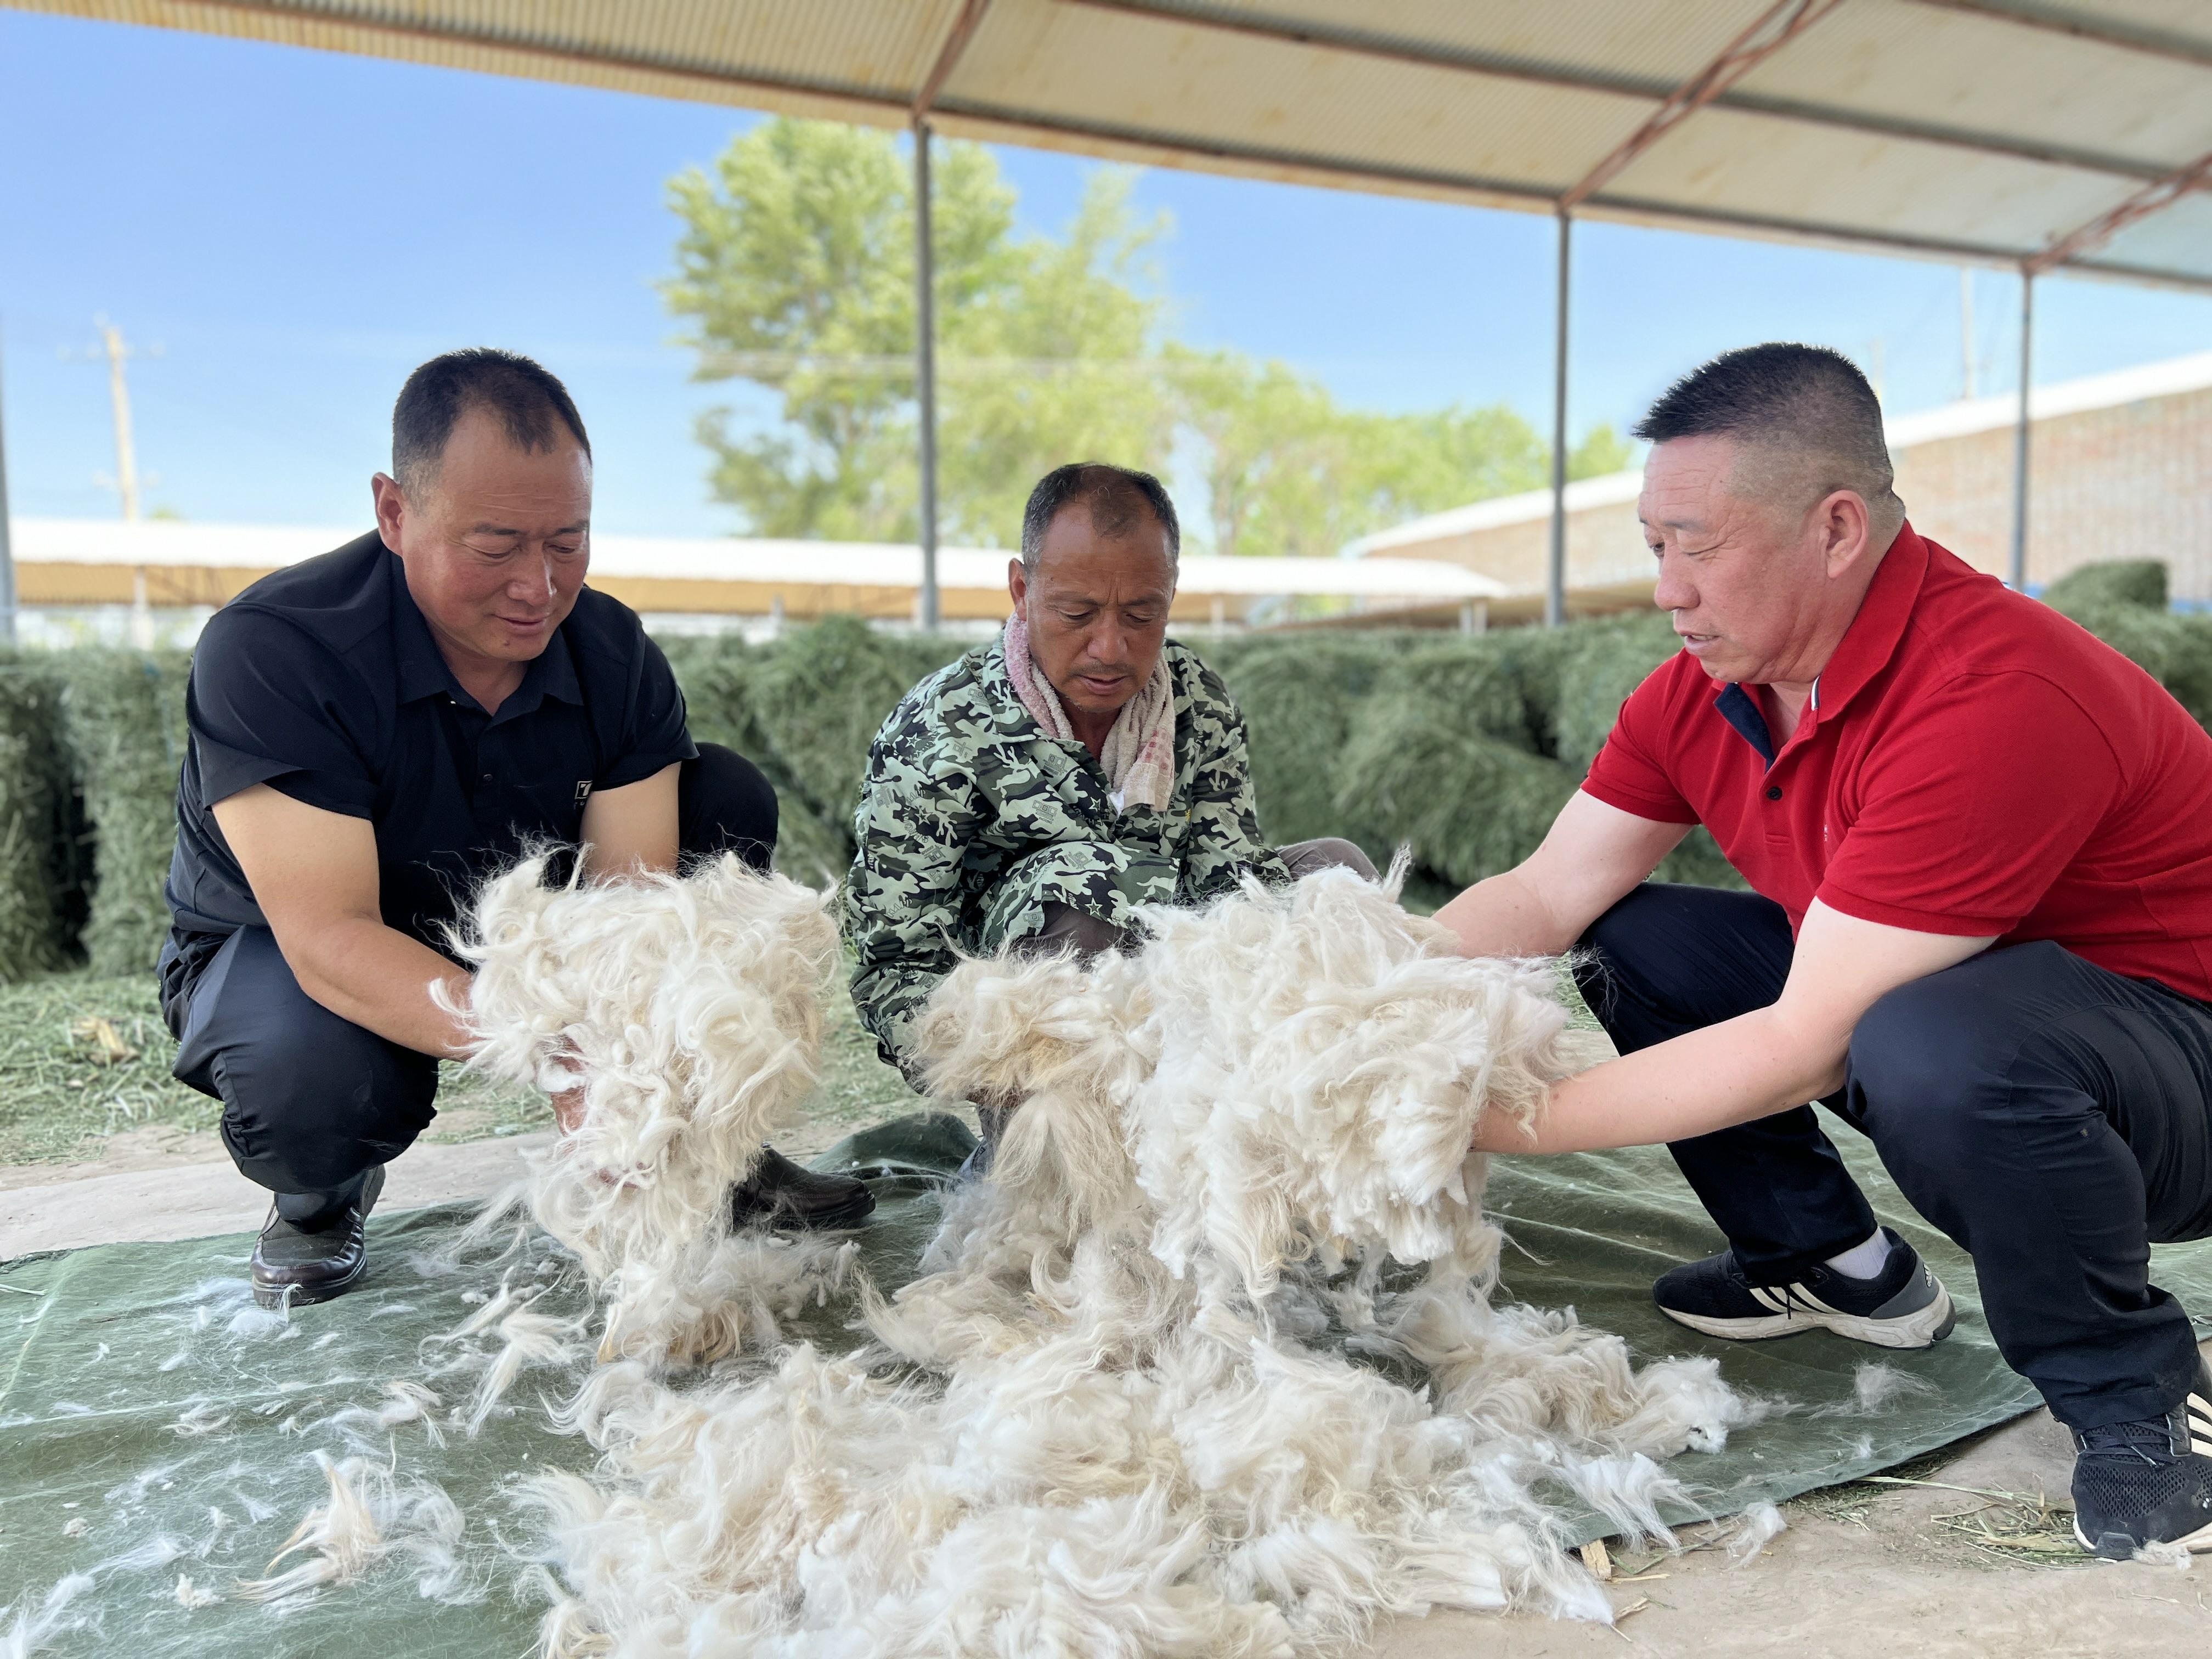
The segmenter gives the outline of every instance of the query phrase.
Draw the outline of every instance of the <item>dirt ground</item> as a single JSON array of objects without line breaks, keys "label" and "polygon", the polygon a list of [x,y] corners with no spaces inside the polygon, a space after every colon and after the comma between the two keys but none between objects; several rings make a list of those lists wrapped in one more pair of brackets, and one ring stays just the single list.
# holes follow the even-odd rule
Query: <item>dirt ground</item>
[{"label": "dirt ground", "polygon": [[[2040,1412],[1903,1471],[1911,1484],[1857,1483],[1784,1506],[1787,1530],[1742,1568],[1693,1528],[1680,1556],[1623,1552],[1608,1591],[1618,1620],[1612,1628],[1532,1618],[1441,1613],[1378,1630],[1374,1651],[1382,1659],[1439,1659],[1479,1652],[1487,1659],[1570,1659],[1634,1652],[1686,1659],[2017,1659],[2017,1656],[2203,1656],[2212,1652],[2212,1555],[2189,1570],[2093,1562],[2056,1547],[2045,1500],[2065,1505],[2071,1458],[2063,1432]],[[255,1227],[265,1213],[266,1196],[236,1176],[212,1136],[154,1127],[114,1134],[98,1162],[0,1168],[0,1255],[127,1239],[180,1238]],[[392,1165],[383,1210],[487,1194],[519,1170],[520,1153],[549,1133],[535,1130],[463,1143],[422,1143]],[[848,1120],[818,1122],[782,1140],[786,1151],[804,1158],[854,1127]]]}]

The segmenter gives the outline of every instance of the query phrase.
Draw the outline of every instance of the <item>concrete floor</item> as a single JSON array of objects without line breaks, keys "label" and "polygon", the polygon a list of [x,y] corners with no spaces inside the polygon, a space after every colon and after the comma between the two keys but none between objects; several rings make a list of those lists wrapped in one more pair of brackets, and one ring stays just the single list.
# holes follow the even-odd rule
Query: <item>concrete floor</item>
[{"label": "concrete floor", "polygon": [[[1898,1486],[1858,1502],[1815,1495],[1784,1508],[1790,1528],[1746,1567],[1732,1567],[1723,1550],[1707,1547],[1650,1564],[1639,1581],[1609,1586],[1618,1622],[1611,1628],[1531,1618],[1441,1613],[1378,1629],[1374,1652],[1382,1659],[1438,1659],[1478,1653],[1488,1659],[1574,1659],[1630,1651],[1692,1659],[2000,1659],[2212,1655],[2212,1555],[2189,1570],[2063,1559],[2021,1562],[1977,1549],[1944,1521],[1990,1504],[1966,1488],[2066,1502],[2071,1459],[2065,1435],[2041,1412],[1983,1437],[1927,1480],[1947,1485]],[[151,1132],[113,1142],[99,1164],[0,1170],[0,1257],[105,1242],[191,1237],[258,1226],[267,1198],[237,1175],[210,1136],[173,1137]],[[382,1212],[488,1194],[520,1171],[522,1152],[547,1139],[546,1133],[456,1145],[419,1145],[392,1166]],[[782,1143],[794,1155],[820,1150],[802,1133]]]}]

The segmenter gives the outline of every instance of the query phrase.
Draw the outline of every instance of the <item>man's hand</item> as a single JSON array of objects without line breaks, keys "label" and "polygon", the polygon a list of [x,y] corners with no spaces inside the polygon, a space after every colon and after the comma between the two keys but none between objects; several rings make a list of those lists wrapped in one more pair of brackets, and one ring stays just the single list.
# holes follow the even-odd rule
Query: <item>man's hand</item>
[{"label": "man's hand", "polygon": [[1538,849],[1518,866],[1469,888],[1435,913],[1437,918],[1458,933],[1464,953],[1472,957],[1559,956],[1570,949],[1589,926],[1651,872],[1691,826],[1639,817],[1578,790],[1561,811]]},{"label": "man's hand", "polygon": [[1759,1119],[1823,1097],[1841,1085],[1852,1033],[1869,1008],[1892,989],[1969,959],[1993,942],[1992,939],[1926,933],[1863,921],[1814,902],[1806,915],[1783,994],[1776,1004],[1610,1061],[1555,1085],[1530,1134],[1501,1120],[1485,1121],[1474,1140],[1480,1151],[1557,1152],[1676,1141]]},{"label": "man's hand", "polygon": [[428,946],[383,924],[374,831],[368,820],[304,805],[266,784],[258,784],[218,802],[211,810],[288,963],[307,996],[341,1017],[416,1051],[442,1058],[461,1056],[471,1045],[460,1022],[433,1001],[430,987],[441,984],[456,1006],[466,1006],[471,975]]}]

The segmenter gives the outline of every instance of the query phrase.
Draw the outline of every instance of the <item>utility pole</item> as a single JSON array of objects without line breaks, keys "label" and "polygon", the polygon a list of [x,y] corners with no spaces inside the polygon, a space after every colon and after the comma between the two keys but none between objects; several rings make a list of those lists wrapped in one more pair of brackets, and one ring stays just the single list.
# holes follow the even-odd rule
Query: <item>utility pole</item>
[{"label": "utility pole", "polygon": [[[119,328],[109,323],[104,316],[96,316],[94,322],[101,337],[93,356],[104,356],[107,364],[117,463],[116,485],[125,524],[136,526],[140,520],[140,496],[131,410],[125,364],[131,356],[140,355],[126,343]],[[145,566],[135,566],[130,628],[131,642],[137,649],[151,649],[155,639]]]},{"label": "utility pole", "polygon": [[136,524],[140,520],[139,498],[131,420],[125,363],[133,354],[124,340],[120,330],[100,317],[94,320],[102,335],[100,350],[107,360],[118,470],[118,486],[125,521]]},{"label": "utility pole", "polygon": [[1971,267],[1962,265],[1960,270],[1960,328],[1963,378],[1963,400],[1972,401],[1977,397],[1976,341],[1973,310],[1972,271]]},{"label": "utility pole", "polygon": [[922,566],[915,621],[922,634],[935,634],[940,623],[938,577],[937,423],[934,342],[933,240],[932,227],[931,130],[927,120],[918,113],[913,120],[916,292],[916,375],[920,462],[919,539]]}]

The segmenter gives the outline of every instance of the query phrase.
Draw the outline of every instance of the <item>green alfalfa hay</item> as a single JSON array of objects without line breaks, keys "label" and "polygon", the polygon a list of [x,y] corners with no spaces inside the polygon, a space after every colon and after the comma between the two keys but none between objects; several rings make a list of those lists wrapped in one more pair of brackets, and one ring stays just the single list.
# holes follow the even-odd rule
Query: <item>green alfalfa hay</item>
[{"label": "green alfalfa hay", "polygon": [[2154,560],[2123,560],[2093,562],[2081,566],[2045,587],[2040,596],[2045,603],[2070,615],[2081,609],[2094,609],[2110,605],[2128,605],[2164,612],[2169,605],[2168,570],[2164,562]]},{"label": "green alfalfa hay", "polygon": [[1680,642],[1666,617],[1635,612],[1626,617],[1589,619],[1560,630],[1567,636],[1558,654],[1553,720],[1554,751],[1560,762],[1584,775],[1612,728],[1622,702],[1649,675],[1680,649]]},{"label": "green alfalfa hay", "polygon": [[55,653],[61,682],[61,725],[93,843],[89,907],[81,943],[94,972],[111,975],[151,971],[170,922],[162,894],[175,837],[174,799],[186,741],[185,696],[191,659],[182,652],[149,653],[94,648]]},{"label": "green alfalfa hay", "polygon": [[10,653],[0,657],[0,983],[15,983],[58,969],[68,963],[64,896],[70,888],[70,777],[59,732],[59,689],[50,660]]},{"label": "green alfalfa hay", "polygon": [[871,743],[885,719],[913,685],[963,653],[964,642],[933,636],[895,636],[877,632],[858,617],[839,617],[793,630],[757,655],[748,676],[751,714],[778,769],[777,781],[790,827],[791,854],[779,861],[797,871],[802,860],[841,875],[854,855],[851,828]]},{"label": "green alfalfa hay", "polygon": [[1439,719],[1434,708],[1388,699],[1379,693],[1364,712],[1339,769],[1338,809],[1345,819],[1362,827],[1362,842],[1409,845],[1419,866],[1456,886],[1465,886],[1517,865],[1535,849],[1578,781],[1569,769],[1458,721]]},{"label": "green alfalfa hay", "polygon": [[[1339,765],[1352,721],[1390,660],[1392,641],[1387,638],[1338,635],[1270,641],[1265,647],[1227,654],[1226,666],[1218,670],[1244,718],[1252,777],[1263,834],[1278,845],[1327,836],[1359,836],[1337,805]],[[1370,846],[1370,855],[1387,855],[1388,848]]]},{"label": "green alfalfa hay", "polygon": [[2109,590],[2061,592],[2059,583],[2045,596],[2057,609],[2148,672],[2199,724],[2212,727],[2212,615],[2177,613],[2136,601],[2112,598]]},{"label": "green alfalfa hay", "polygon": [[695,742],[724,744],[758,766],[778,797],[778,833],[774,862],[777,869],[802,881],[819,885],[842,874],[843,857],[839,835],[802,799],[789,769],[775,750],[756,714],[754,677],[775,648],[774,644],[750,645],[733,633],[716,635],[670,637],[659,641],[685,696],[689,731]]}]

